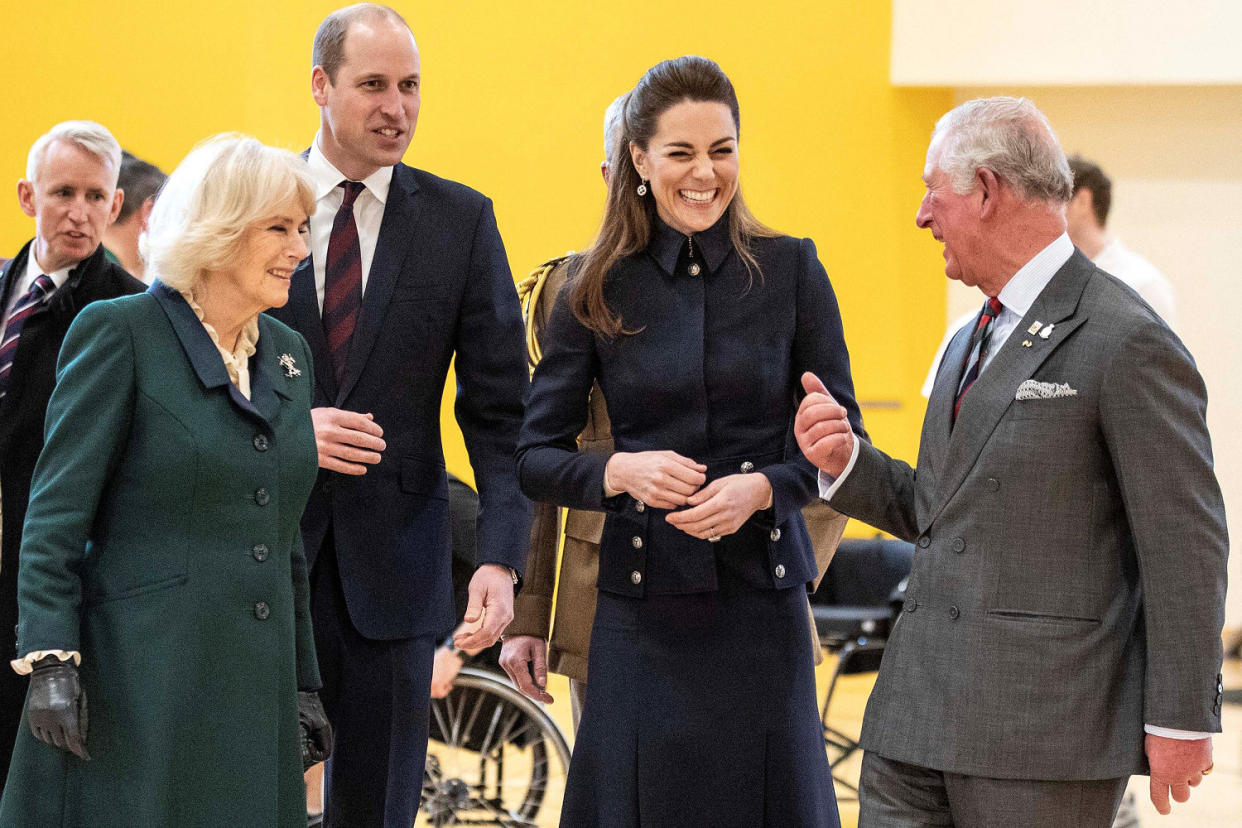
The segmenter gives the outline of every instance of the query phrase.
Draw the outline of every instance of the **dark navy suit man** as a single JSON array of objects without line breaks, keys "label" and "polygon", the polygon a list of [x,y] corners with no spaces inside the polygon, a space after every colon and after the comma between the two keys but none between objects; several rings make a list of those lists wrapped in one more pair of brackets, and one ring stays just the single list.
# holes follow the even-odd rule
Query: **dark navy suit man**
[{"label": "dark navy suit man", "polygon": [[274,314],[304,334],[313,349],[316,389],[315,427],[321,471],[302,522],[303,539],[312,569],[312,613],[324,687],[321,696],[337,737],[325,774],[327,826],[411,826],[418,806],[428,730],[429,690],[436,633],[453,626],[449,506],[440,430],[440,401],[451,359],[456,355],[457,418],[464,434],[479,493],[478,561],[459,645],[472,648],[492,645],[512,616],[513,591],[524,560],[530,514],[516,483],[513,456],[526,382],[523,330],[515,289],[489,199],[472,190],[400,163],[415,128],[420,102],[420,66],[417,45],[406,22],[388,7],[364,4],[338,10],[322,22],[314,40],[312,92],[321,110],[321,128],[306,157],[316,183],[317,208],[311,219],[311,255],[293,275],[290,304]]}]

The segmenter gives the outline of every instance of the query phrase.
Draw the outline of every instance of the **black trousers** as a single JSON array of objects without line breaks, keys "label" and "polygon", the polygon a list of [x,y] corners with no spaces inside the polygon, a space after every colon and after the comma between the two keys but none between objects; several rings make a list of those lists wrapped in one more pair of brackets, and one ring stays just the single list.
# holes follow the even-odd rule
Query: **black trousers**
[{"label": "black trousers", "polygon": [[428,737],[430,685],[435,643],[434,636],[383,641],[364,638],[352,624],[342,588],[334,543],[330,530],[311,573],[311,604],[318,659],[324,686],[320,695],[334,731],[334,751],[325,768],[324,828],[410,828],[419,806]]}]

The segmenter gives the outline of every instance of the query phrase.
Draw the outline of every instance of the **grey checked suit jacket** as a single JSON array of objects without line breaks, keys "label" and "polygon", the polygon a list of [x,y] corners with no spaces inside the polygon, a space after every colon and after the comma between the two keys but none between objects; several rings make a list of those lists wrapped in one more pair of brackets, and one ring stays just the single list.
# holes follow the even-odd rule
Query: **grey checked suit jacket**
[{"label": "grey checked suit jacket", "polygon": [[[917,544],[904,610],[894,628],[864,720],[863,747],[891,759],[950,772],[999,778],[1057,780],[1112,778],[1145,771],[1144,723],[1206,733],[1220,730],[1220,670],[1227,542],[1223,502],[1212,466],[1204,384],[1183,344],[1136,295],[1077,251],[1057,273],[964,399],[955,428],[949,422],[970,331],[960,331],[946,352],[925,419],[916,471],[863,442],[855,467],[830,502],[834,508]],[[1019,385],[1028,379],[1069,385],[1077,394],[1048,399],[1014,400]],[[1027,332],[1034,321],[1055,325],[1047,340]]]}]

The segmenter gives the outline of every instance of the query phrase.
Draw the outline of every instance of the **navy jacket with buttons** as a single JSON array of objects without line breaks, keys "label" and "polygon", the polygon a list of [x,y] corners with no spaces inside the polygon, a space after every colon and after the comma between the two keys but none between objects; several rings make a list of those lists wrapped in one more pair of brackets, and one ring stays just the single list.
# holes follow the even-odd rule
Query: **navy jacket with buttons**
[{"label": "navy jacket with buttons", "polygon": [[[656,219],[648,248],[619,261],[605,280],[605,297],[629,333],[610,340],[592,333],[574,317],[568,303],[569,289],[561,291],[546,333],[544,355],[532,378],[518,451],[520,483],[528,497],[574,508],[609,511],[601,543],[600,589],[633,596],[714,591],[718,563],[761,589],[803,585],[817,574],[813,551],[799,510],[816,495],[816,472],[798,451],[792,435],[792,421],[801,393],[800,374],[813,370],[847,411],[856,433],[863,434],[839,312],[833,289],[810,240],[781,237],[754,239],[753,250],[761,271],[751,274],[730,243],[727,213],[713,228],[688,238]],[[608,455],[576,451],[575,438],[585,424],[589,391],[597,379],[607,402],[617,451],[673,450],[708,466],[708,479],[756,470],[768,476],[773,492],[773,507],[756,513],[738,532],[714,544],[691,536],[666,523],[666,511],[644,506],[626,495],[604,499],[603,478]]]}]

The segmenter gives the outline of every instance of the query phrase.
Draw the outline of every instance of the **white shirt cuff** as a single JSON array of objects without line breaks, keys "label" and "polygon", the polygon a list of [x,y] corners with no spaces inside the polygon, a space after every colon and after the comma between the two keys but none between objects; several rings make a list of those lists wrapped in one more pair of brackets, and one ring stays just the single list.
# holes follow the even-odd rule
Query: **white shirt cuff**
[{"label": "white shirt cuff", "polygon": [[35,662],[49,655],[54,655],[62,662],[72,659],[75,666],[80,666],[81,660],[80,652],[74,651],[52,650],[40,650],[31,652],[21,659],[16,659],[9,661],[12,668],[18,675],[27,675],[31,673]]},{"label": "white shirt cuff", "polygon": [[1172,739],[1183,740],[1198,740],[1211,737],[1213,733],[1188,731],[1169,728],[1145,724],[1144,727],[1146,733]]},{"label": "white shirt cuff", "polygon": [[853,448],[850,459],[839,477],[834,478],[823,471],[819,471],[818,480],[820,498],[826,501],[830,500],[851,472],[859,455],[860,447],[860,441],[857,435],[854,435]]}]

